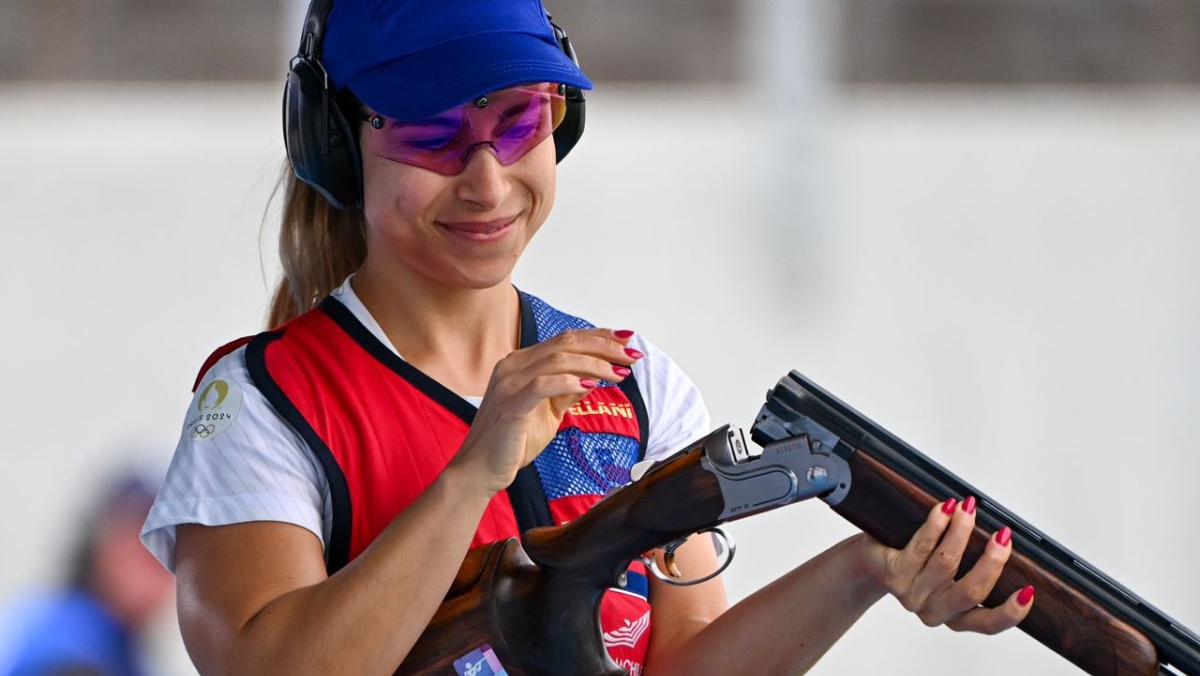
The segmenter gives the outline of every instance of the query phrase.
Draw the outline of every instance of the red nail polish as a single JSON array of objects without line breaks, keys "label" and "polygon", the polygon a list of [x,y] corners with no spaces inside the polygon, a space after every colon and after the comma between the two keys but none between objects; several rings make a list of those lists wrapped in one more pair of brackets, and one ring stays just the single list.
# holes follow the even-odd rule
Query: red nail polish
[{"label": "red nail polish", "polygon": [[598,385],[597,381],[590,379],[584,378],[580,380],[580,385],[585,388],[590,389],[594,388]]},{"label": "red nail polish", "polygon": [[962,509],[965,513],[972,514],[975,512],[976,504],[976,500],[973,496],[969,496],[962,502]]},{"label": "red nail polish", "polygon": [[995,534],[995,541],[1001,546],[1006,546],[1011,540],[1011,529],[1006,526]]},{"label": "red nail polish", "polygon": [[615,330],[613,333],[617,338],[621,339],[625,339],[629,338],[633,336],[635,332],[631,330]]},{"label": "red nail polish", "polygon": [[611,368],[616,375],[623,377],[630,375],[632,371],[628,368],[623,366],[615,365]]},{"label": "red nail polish", "polygon": [[947,515],[951,515],[953,512],[957,504],[956,498],[949,498],[943,503],[942,508],[942,512]]},{"label": "red nail polish", "polygon": [[1017,601],[1020,606],[1027,606],[1033,599],[1035,591],[1033,586],[1026,586],[1020,590],[1017,597]]},{"label": "red nail polish", "polygon": [[641,359],[645,354],[635,349],[626,347],[624,351],[627,355],[635,359]]}]

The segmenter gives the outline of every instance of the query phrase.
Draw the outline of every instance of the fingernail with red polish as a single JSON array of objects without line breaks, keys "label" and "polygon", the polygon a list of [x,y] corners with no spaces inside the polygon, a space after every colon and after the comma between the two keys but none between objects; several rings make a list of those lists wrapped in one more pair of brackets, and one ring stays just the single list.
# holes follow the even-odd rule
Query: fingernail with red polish
[{"label": "fingernail with red polish", "polygon": [[644,353],[632,348],[627,347],[623,350],[627,355],[635,359],[639,359],[643,357]]},{"label": "fingernail with red polish", "polygon": [[1027,606],[1033,599],[1035,591],[1033,586],[1026,586],[1020,590],[1017,597],[1017,601],[1020,606]]},{"label": "fingernail with red polish", "polygon": [[976,500],[973,496],[969,496],[962,502],[962,508],[965,513],[972,514],[974,513],[976,506]]},{"label": "fingernail with red polish", "polygon": [[949,498],[943,503],[942,508],[942,512],[947,515],[951,515],[953,512],[957,504],[956,498]]},{"label": "fingernail with red polish", "polygon": [[594,388],[598,385],[597,381],[590,379],[584,378],[580,380],[580,385],[585,388],[590,389]]},{"label": "fingernail with red polish", "polygon": [[1009,527],[1006,526],[996,533],[995,538],[996,543],[1001,546],[1006,546],[1010,542],[1012,533]]},{"label": "fingernail with red polish", "polygon": [[631,330],[614,330],[614,335],[618,338],[622,339],[626,339],[632,337],[635,332]]},{"label": "fingernail with red polish", "polygon": [[623,366],[615,365],[611,368],[616,375],[623,377],[630,375],[632,371],[628,368]]}]

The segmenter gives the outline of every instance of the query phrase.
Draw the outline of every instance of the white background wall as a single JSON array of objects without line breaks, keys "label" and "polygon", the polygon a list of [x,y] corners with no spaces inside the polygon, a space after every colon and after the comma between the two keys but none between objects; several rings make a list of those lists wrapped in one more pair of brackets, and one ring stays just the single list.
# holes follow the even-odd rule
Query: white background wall
[{"label": "white background wall", "polygon": [[[1200,196],[1200,96],[1196,92],[981,89],[860,90],[832,101],[819,147],[798,153],[769,136],[763,106],[726,91],[605,88],[590,99],[587,136],[560,171],[559,205],[518,270],[518,284],[599,323],[638,330],[669,350],[705,391],[715,422],[749,426],[767,388],[792,368],[800,370],[1185,624],[1200,629],[1200,586],[1195,582],[1198,409],[1200,313],[1197,302]],[[0,90],[0,277],[9,298],[0,340],[0,426],[7,441],[0,599],[53,580],[58,553],[95,480],[130,455],[165,466],[198,368],[212,347],[259,328],[276,266],[271,232],[259,229],[282,156],[277,86],[6,86]],[[1074,668],[1018,631],[989,639],[927,628],[885,599],[831,651],[816,673],[1073,674]],[[740,554],[727,579],[736,599],[853,531],[823,505],[813,501],[736,524]],[[192,673],[169,625],[156,641],[169,674]]]}]

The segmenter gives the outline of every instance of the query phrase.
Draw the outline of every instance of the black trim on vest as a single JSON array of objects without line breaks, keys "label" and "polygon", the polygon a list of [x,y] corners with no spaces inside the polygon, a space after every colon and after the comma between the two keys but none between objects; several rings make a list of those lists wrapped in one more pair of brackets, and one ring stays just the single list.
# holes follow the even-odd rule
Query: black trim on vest
[{"label": "black trim on vest", "polygon": [[473,422],[477,409],[463,398],[401,358],[392,349],[385,345],[361,323],[345,305],[331,296],[327,296],[318,306],[356,342],[377,360],[469,425]]},{"label": "black trim on vest", "polygon": [[636,381],[632,373],[617,384],[629,400],[635,413],[639,427],[639,437],[638,462],[644,459],[648,442],[649,426],[647,408]]},{"label": "black trim on vest", "polygon": [[[507,492],[517,520],[519,530],[522,534],[530,528],[540,526],[553,526],[554,522],[540,476],[537,471],[535,464],[531,462],[519,470],[512,484],[508,487]],[[520,310],[520,338],[519,348],[526,348],[537,343],[537,332],[536,319],[531,306],[523,292],[518,291]]]},{"label": "black trim on vest", "polygon": [[[400,357],[366,328],[344,304],[329,295],[318,306],[356,342],[377,360],[469,425],[473,423],[477,410],[473,405]],[[507,490],[520,534],[533,527],[554,525],[545,493],[535,467],[532,463],[519,471]],[[536,320],[524,294],[519,294],[521,299],[521,348],[537,343]]]},{"label": "black trim on vest", "polygon": [[269,344],[283,337],[284,331],[258,334],[248,343],[245,354],[246,366],[253,382],[282,417],[301,435],[324,469],[331,496],[333,521],[330,539],[326,553],[326,567],[330,575],[345,566],[349,560],[352,509],[347,482],[343,473],[331,451],[286,395],[276,381],[272,378],[266,365],[265,351]]},{"label": "black trim on vest", "polygon": [[537,320],[530,302],[526,294],[518,290],[520,310],[520,348],[524,348],[529,347],[538,343],[538,331]]}]

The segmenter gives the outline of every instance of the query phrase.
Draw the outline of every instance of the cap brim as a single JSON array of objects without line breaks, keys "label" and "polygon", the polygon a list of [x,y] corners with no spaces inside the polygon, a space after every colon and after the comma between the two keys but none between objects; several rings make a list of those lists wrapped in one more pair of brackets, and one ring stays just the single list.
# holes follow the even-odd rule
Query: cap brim
[{"label": "cap brim", "polygon": [[552,82],[591,90],[594,85],[560,48],[532,35],[521,33],[488,33],[450,41],[412,55],[393,60],[354,76],[346,84],[361,101],[372,109],[394,119],[412,120],[430,117],[490,92],[516,85],[534,82]]}]

